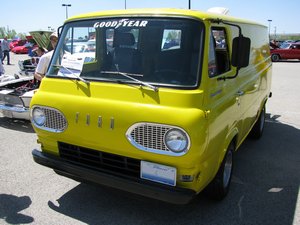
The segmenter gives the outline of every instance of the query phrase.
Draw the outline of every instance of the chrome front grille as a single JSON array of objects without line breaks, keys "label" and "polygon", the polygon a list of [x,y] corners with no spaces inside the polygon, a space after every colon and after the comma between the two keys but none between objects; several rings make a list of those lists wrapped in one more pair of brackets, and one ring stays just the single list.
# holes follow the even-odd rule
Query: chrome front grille
[{"label": "chrome front grille", "polygon": [[43,125],[39,125],[34,122],[34,120],[32,120],[35,126],[41,129],[46,130],[52,132],[63,132],[67,127],[67,121],[65,117],[61,112],[56,109],[48,107],[38,106],[34,106],[31,111],[32,111],[36,108],[38,108],[44,112],[45,118],[45,122]]},{"label": "chrome front grille", "polygon": [[167,131],[173,127],[171,126],[159,124],[149,123],[137,123],[130,127],[127,132],[126,135],[131,144],[132,144],[139,149],[146,151],[154,152],[162,154],[169,154],[170,152],[166,146],[164,142],[164,136]]},{"label": "chrome front grille", "polygon": [[44,108],[44,112],[46,116],[46,121],[44,127],[45,127],[56,130],[63,130],[66,128],[67,124],[66,120],[62,114],[58,111],[54,109]]},{"label": "chrome front grille", "polygon": [[168,130],[170,128],[160,126],[156,126],[145,124],[138,126],[134,129],[133,129],[131,133],[131,137],[135,140],[135,142],[142,146],[146,148],[152,149],[163,150],[167,150],[166,146],[164,144],[163,139],[164,135]]}]

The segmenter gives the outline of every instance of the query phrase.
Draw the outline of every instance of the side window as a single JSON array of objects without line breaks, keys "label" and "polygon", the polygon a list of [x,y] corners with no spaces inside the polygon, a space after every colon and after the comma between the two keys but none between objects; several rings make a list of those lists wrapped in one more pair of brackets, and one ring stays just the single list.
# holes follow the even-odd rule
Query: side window
[{"label": "side window", "polygon": [[175,49],[180,49],[181,47],[181,30],[177,30],[165,29],[163,33],[163,37],[161,46],[161,50],[163,51]]},{"label": "side window", "polygon": [[216,60],[215,51],[215,44],[216,44],[214,39],[213,36],[213,35],[210,36],[209,51],[208,68],[208,73],[209,77],[213,77],[217,75],[218,75],[217,70]]},{"label": "side window", "polygon": [[69,30],[68,33],[66,41],[66,45],[65,47],[68,52],[72,54],[79,53],[87,52],[88,50],[89,45],[88,45],[90,40],[93,39],[94,43],[95,41],[95,33],[94,28],[90,27],[91,28],[83,27],[77,27]]},{"label": "side window", "polygon": [[211,35],[210,46],[208,71],[210,77],[213,77],[226,72],[230,70],[229,50],[228,49],[228,41],[225,28],[219,27],[213,27],[212,30]]}]

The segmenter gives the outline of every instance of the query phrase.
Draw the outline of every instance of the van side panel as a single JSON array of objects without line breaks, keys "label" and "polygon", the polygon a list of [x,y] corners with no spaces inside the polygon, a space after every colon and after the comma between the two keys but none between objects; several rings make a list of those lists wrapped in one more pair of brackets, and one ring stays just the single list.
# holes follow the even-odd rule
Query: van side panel
[{"label": "van side panel", "polygon": [[[238,75],[235,79],[217,80],[222,76],[231,76],[235,75],[235,68],[231,66],[231,70],[218,76],[209,78],[207,73],[208,69],[205,65],[209,64],[204,60],[202,87],[204,90],[204,107],[208,112],[209,136],[207,150],[209,155],[215,159],[214,165],[211,165],[214,169],[211,175],[210,180],[214,177],[222,161],[227,148],[233,139],[237,148],[247,136],[256,121],[263,106],[268,98],[271,81],[271,63],[269,55],[268,35],[266,27],[249,24],[239,24],[242,28],[243,36],[251,38],[251,52],[249,66],[240,70]],[[237,28],[232,26],[224,25],[208,24],[206,32],[209,35],[211,26],[217,26],[225,28],[227,32],[230,48],[233,38],[238,35]],[[205,56],[209,54],[208,44],[205,44],[206,50]],[[206,42],[211,39],[206,35]]]},{"label": "van side panel", "polygon": [[251,50],[249,66],[241,69],[238,77],[237,78],[239,82],[239,93],[240,107],[243,114],[241,118],[243,122],[243,129],[239,132],[238,145],[244,140],[259,116],[259,114],[269,95],[270,86],[271,82],[271,61],[269,55],[268,31],[266,27],[258,26],[253,26],[249,25],[241,24],[244,36],[250,37],[251,41]]}]

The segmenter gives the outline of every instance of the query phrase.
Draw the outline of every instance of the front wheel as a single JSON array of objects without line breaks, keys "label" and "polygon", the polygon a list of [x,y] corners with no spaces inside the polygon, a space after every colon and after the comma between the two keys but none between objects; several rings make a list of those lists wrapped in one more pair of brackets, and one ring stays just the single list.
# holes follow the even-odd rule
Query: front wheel
[{"label": "front wheel", "polygon": [[226,154],[216,175],[215,177],[206,189],[206,191],[211,198],[217,200],[222,200],[228,193],[231,181],[233,168],[233,159],[234,147],[233,141],[229,146],[227,150]]},{"label": "front wheel", "polygon": [[280,56],[277,54],[272,54],[271,59],[273,62],[278,62],[280,60]]}]

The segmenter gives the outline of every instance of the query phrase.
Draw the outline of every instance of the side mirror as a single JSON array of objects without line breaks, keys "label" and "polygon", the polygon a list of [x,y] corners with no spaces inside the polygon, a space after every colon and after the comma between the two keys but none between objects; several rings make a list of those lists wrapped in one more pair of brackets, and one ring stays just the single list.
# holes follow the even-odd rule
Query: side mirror
[{"label": "side mirror", "polygon": [[236,36],[233,40],[232,47],[232,55],[231,62],[233,66],[238,68],[246,67],[249,65],[250,49],[251,42],[250,38],[245,37],[241,35],[237,37]]}]

